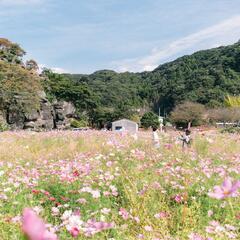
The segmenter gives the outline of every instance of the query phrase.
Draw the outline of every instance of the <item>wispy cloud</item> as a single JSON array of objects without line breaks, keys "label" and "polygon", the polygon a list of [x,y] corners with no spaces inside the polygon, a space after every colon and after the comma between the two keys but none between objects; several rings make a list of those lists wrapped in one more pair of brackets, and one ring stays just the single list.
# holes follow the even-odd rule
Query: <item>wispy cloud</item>
[{"label": "wispy cloud", "polygon": [[197,50],[220,46],[232,43],[236,41],[240,38],[240,14],[217,24],[209,27],[187,36],[179,39],[162,48],[157,47],[153,48],[150,54],[146,56],[140,58],[130,59],[125,59],[118,61],[112,63],[115,68],[119,71],[148,71],[152,70],[165,61],[169,60],[173,57],[176,57],[180,54],[190,53]]},{"label": "wispy cloud", "polygon": [[64,74],[62,73],[67,73],[71,72],[62,68],[54,67],[50,69],[55,73]]},{"label": "wispy cloud", "polygon": [[38,65],[39,67],[39,73],[40,73],[46,68],[51,69],[52,71],[52,72],[61,74],[63,73],[67,73],[71,72],[67,70],[62,68],[56,67],[50,67],[45,64],[40,64]]}]

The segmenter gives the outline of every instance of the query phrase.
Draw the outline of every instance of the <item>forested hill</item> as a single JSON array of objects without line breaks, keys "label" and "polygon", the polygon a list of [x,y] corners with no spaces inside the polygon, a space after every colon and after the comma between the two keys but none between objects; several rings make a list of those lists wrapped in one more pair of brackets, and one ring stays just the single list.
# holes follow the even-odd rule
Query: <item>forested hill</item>
[{"label": "forested hill", "polygon": [[146,81],[150,81],[156,93],[159,97],[159,102],[171,109],[174,105],[180,101],[185,100],[195,101],[213,107],[211,106],[221,105],[227,93],[232,95],[240,93],[240,41],[234,45],[201,51],[189,56],[182,57],[174,61],[160,66],[152,72],[143,74]]},{"label": "forested hill", "polygon": [[20,46],[4,38],[0,38],[0,112],[8,112],[12,109],[17,109],[25,112],[27,107],[36,108],[39,104],[39,92],[44,90],[47,95],[48,101],[53,103],[59,100],[64,100],[73,103],[77,110],[78,119],[82,119],[94,126],[102,126],[107,122],[124,117],[137,121],[144,111],[149,110],[153,110],[158,111],[160,106],[162,112],[169,112],[178,104],[186,100],[201,103],[210,107],[222,106],[226,95],[240,95],[240,42],[232,45],[198,52],[192,55],[182,57],[172,62],[161,65],[152,72],[132,73],[127,72],[123,73],[119,73],[109,70],[98,71],[90,75],[82,74],[57,74],[46,68],[39,77],[37,64],[33,59],[24,63],[23,58],[25,52]]},{"label": "forested hill", "polygon": [[80,75],[76,74],[70,75],[65,75],[79,84],[86,84],[94,94],[97,99],[101,107],[115,107],[121,103],[125,106],[141,107],[142,106],[149,106],[157,109],[159,106],[167,111],[169,111],[178,103],[184,100],[188,100],[201,103],[212,107],[221,105],[226,95],[229,94],[233,95],[240,94],[240,42],[229,46],[216,48],[197,52],[189,56],[185,56],[171,62],[161,65],[152,72],[134,73],[118,73],[109,70],[99,71],[89,75]]}]

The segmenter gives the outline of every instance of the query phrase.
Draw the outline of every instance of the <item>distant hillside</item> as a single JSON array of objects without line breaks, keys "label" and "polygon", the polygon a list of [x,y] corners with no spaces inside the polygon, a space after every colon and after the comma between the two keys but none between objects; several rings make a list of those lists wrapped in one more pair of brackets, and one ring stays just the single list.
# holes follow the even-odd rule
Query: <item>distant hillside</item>
[{"label": "distant hillside", "polygon": [[168,107],[170,111],[175,104],[187,99],[188,100],[195,101],[210,106],[221,105],[226,94],[238,95],[240,92],[240,42],[233,45],[198,52],[192,55],[182,57],[172,62],[160,66],[151,73],[142,74],[146,81],[151,81],[151,84],[155,90],[155,94],[159,97],[158,104]]},{"label": "distant hillside", "polygon": [[116,119],[126,117],[137,121],[142,112],[151,109],[157,112],[160,106],[162,112],[169,112],[179,103],[186,100],[201,103],[207,106],[212,107],[221,106],[226,95],[240,95],[240,42],[232,45],[198,52],[189,56],[182,57],[174,61],[161,65],[152,72],[132,73],[127,72],[123,73],[119,73],[109,70],[98,71],[90,75],[82,74],[57,74],[47,69],[39,76],[37,63],[33,60],[24,62],[23,59],[25,52],[20,46],[4,38],[0,38],[0,113],[2,112],[8,116],[10,112],[20,112],[31,111],[35,108],[39,109],[39,94],[43,89],[47,96],[47,100],[53,103],[59,100],[64,100],[68,102],[72,102],[76,108],[76,113],[80,119],[95,126],[101,127],[106,123]]},{"label": "distant hillside", "polygon": [[182,57],[172,62],[161,65],[152,72],[134,73],[117,73],[113,71],[106,70],[96,72],[90,75],[80,75],[76,74],[70,75],[64,75],[79,84],[86,84],[96,95],[100,105],[107,107],[114,107],[118,104],[122,103],[136,107],[147,105],[156,109],[160,106],[160,108],[170,112],[174,106],[178,103],[185,100],[189,100],[201,103],[210,106],[217,106],[222,104],[224,97],[228,94],[240,94],[240,42],[230,46],[216,48],[208,50],[200,51],[192,55]]}]

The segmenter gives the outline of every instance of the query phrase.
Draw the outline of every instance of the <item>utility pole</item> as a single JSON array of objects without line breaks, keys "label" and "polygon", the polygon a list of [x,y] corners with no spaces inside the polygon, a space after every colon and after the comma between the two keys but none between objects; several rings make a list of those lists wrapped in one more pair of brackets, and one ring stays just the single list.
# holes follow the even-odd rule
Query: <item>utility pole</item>
[{"label": "utility pole", "polygon": [[159,124],[161,134],[163,131],[163,117],[161,117],[161,109],[159,106]]}]

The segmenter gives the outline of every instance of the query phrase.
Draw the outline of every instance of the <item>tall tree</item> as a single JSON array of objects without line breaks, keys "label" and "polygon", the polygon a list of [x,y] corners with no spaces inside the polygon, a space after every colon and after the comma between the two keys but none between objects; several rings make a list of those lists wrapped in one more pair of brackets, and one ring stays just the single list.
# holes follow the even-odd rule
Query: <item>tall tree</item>
[{"label": "tall tree", "polygon": [[40,70],[39,69],[37,62],[35,60],[31,59],[31,60],[26,61],[26,69],[32,71],[30,70],[36,71]]},{"label": "tall tree", "polygon": [[42,90],[41,81],[40,77],[36,74],[35,76],[21,66],[16,64],[9,64],[0,60],[0,97],[2,104],[6,107],[12,105],[16,105],[20,108],[22,108],[26,110],[30,110],[32,108],[37,108],[39,103],[39,95],[38,93]]},{"label": "tall tree", "polygon": [[170,117],[172,121],[178,125],[184,124],[182,125],[187,125],[188,129],[190,129],[192,124],[196,125],[201,124],[204,119],[205,109],[203,105],[197,103],[189,102],[184,102],[184,103],[177,105],[173,111],[172,112]]},{"label": "tall tree", "polygon": [[14,43],[13,43],[7,39],[3,38],[0,38],[0,60],[10,63],[18,64],[22,64],[22,58],[25,54],[25,52],[18,44]]}]

